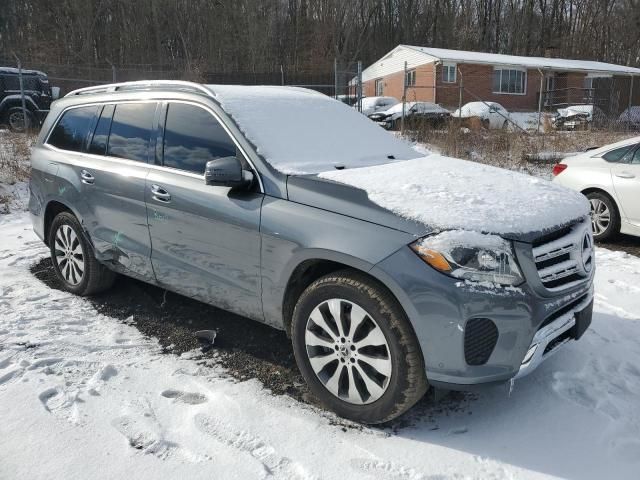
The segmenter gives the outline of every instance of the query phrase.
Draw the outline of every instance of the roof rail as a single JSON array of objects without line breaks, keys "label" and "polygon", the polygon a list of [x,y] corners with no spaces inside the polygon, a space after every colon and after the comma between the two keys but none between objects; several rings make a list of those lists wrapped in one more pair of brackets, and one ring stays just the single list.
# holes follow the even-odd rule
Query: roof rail
[{"label": "roof rail", "polygon": [[121,91],[142,90],[175,90],[196,93],[211,97],[214,97],[214,93],[206,87],[200,84],[186,81],[170,80],[145,80],[141,81],[137,81],[109,84],[82,88],[74,90],[65,95],[65,97]]}]

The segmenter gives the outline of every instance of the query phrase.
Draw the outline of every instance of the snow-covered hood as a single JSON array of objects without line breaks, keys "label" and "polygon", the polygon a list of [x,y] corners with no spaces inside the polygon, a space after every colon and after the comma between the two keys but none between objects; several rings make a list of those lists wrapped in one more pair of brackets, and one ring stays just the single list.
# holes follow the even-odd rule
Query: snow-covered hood
[{"label": "snow-covered hood", "polygon": [[[422,225],[424,231],[464,230],[496,234],[513,240],[531,241],[540,235],[585,218],[589,213],[589,204],[583,195],[542,179],[482,164],[432,154],[421,158],[371,167],[340,170],[320,173],[314,178],[320,181],[327,180],[350,186],[365,191],[367,200],[407,222],[406,228],[402,228],[396,218],[390,226],[412,233],[416,232],[414,225]],[[332,210],[341,210],[349,208],[330,208],[331,201],[325,205],[315,205]],[[389,223],[381,217],[377,217],[376,223]],[[316,196],[313,201],[322,203],[321,196]],[[358,216],[351,212],[339,211],[352,216]]]}]

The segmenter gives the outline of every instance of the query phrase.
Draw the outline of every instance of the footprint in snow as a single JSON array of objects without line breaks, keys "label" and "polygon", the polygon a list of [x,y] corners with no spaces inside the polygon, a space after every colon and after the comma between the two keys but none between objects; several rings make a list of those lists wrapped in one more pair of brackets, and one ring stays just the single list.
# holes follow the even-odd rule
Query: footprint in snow
[{"label": "footprint in snow", "polygon": [[201,404],[207,402],[207,398],[205,395],[198,393],[186,392],[175,390],[168,389],[160,393],[165,398],[173,399],[174,403],[182,403],[186,404],[193,405]]}]

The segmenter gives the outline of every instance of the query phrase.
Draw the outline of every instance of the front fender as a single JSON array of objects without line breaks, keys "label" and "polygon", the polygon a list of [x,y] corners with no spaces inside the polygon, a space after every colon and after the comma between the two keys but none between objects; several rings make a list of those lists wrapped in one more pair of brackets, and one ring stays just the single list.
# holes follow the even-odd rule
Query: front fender
[{"label": "front fender", "polygon": [[379,262],[416,238],[411,234],[329,211],[281,199],[267,197],[263,203],[261,219],[261,259],[263,311],[266,323],[279,328],[284,328],[282,307],[291,275],[300,264],[308,260],[325,260],[338,263],[367,273]]}]

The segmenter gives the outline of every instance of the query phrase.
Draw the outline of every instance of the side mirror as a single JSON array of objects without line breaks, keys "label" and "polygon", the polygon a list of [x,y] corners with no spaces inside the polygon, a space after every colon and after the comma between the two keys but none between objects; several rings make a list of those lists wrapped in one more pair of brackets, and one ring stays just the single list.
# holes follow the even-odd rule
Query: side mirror
[{"label": "side mirror", "polygon": [[227,157],[223,157],[208,161],[205,168],[205,185],[232,187],[232,189],[247,188],[253,183],[253,173],[247,170],[243,170],[241,163],[234,155]]}]

